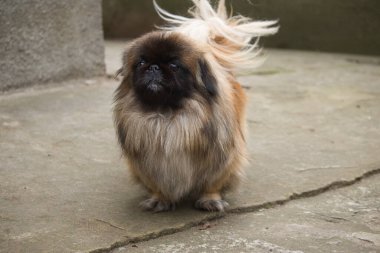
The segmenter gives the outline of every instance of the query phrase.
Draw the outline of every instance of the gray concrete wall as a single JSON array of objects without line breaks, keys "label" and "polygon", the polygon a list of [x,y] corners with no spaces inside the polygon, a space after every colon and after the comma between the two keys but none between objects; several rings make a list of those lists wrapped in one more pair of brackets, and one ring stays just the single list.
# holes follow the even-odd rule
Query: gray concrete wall
[{"label": "gray concrete wall", "polygon": [[[233,6],[234,12],[260,19],[279,19],[281,28],[279,33],[275,36],[263,39],[265,46],[290,49],[296,49],[374,55],[380,55],[380,0],[254,0],[230,0],[226,1]],[[161,24],[160,20],[153,10],[152,0],[103,0],[103,25],[106,38],[112,38],[135,37],[154,28],[153,24]],[[156,0],[160,5],[172,12],[186,14],[186,10],[192,4],[190,0],[179,1],[167,0]]]},{"label": "gray concrete wall", "polygon": [[104,45],[101,16],[101,4],[100,0],[21,0],[0,0],[0,90],[23,87],[39,83],[64,80],[68,78],[89,77],[104,74]]}]

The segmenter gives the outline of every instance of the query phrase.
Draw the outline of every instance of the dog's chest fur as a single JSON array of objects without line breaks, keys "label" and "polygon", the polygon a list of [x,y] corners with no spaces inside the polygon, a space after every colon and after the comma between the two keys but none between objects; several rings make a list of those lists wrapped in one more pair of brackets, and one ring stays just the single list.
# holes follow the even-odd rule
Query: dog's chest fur
[{"label": "dog's chest fur", "polygon": [[224,168],[228,161],[229,151],[233,146],[232,134],[228,131],[233,127],[227,125],[229,121],[224,118],[223,114],[213,111],[206,105],[195,101],[189,101],[184,110],[169,113],[149,112],[144,112],[133,106],[124,105],[120,110],[116,110],[117,127],[122,129],[125,138],[122,144],[123,150],[130,162],[141,175],[146,176],[155,183],[163,194],[171,198],[176,199],[190,193],[195,189],[201,189],[204,184],[215,179],[218,175],[218,168]]}]

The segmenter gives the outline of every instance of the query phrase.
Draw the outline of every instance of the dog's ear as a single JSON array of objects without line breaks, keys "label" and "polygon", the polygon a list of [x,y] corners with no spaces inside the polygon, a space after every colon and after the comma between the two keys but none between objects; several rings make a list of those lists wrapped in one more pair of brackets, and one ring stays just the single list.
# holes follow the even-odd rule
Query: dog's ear
[{"label": "dog's ear", "polygon": [[206,61],[205,59],[199,59],[198,61],[200,80],[210,96],[216,96],[218,92],[217,87],[217,82],[215,77],[211,70],[209,65]]}]

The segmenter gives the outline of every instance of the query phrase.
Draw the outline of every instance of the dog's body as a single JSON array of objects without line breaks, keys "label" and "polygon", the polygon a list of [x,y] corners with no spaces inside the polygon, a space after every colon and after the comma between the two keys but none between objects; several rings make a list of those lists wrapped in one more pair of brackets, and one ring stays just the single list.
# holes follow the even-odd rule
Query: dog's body
[{"label": "dog's body", "polygon": [[[160,14],[169,21],[182,20],[183,24],[178,27],[172,27],[167,31],[149,33],[131,43],[125,53],[121,72],[124,78],[116,92],[114,114],[119,141],[133,176],[139,182],[151,193],[151,197],[142,203],[143,208],[155,211],[165,211],[173,208],[175,203],[186,197],[197,198],[196,207],[212,211],[222,211],[228,205],[222,198],[222,193],[234,186],[239,180],[241,169],[245,159],[245,122],[244,111],[246,99],[243,89],[233,75],[238,60],[248,62],[249,58],[247,54],[241,54],[249,43],[246,38],[241,38],[240,45],[235,37],[232,42],[228,37],[217,34],[208,24],[201,26],[191,22],[205,19],[200,15],[212,15],[204,12],[211,7],[206,0],[194,1],[197,8],[193,19],[187,19],[169,14],[156,6]],[[227,25],[238,27],[241,21],[235,18],[228,21],[224,5],[224,1],[220,1],[218,12],[214,12],[220,20],[224,19]],[[274,23],[265,24],[263,29],[276,29],[266,27]],[[268,30],[268,34],[276,31]],[[198,26],[200,31],[194,31]]]}]

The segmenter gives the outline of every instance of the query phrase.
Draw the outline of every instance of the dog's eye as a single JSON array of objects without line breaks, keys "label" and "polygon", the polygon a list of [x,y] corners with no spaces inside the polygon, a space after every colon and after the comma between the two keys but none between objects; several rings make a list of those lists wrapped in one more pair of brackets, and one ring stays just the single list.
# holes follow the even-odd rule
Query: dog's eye
[{"label": "dog's eye", "polygon": [[138,66],[142,66],[146,64],[147,63],[143,60],[142,60],[138,62]]},{"label": "dog's eye", "polygon": [[174,63],[170,63],[169,65],[170,69],[175,70],[173,71],[177,71],[179,68],[179,66],[178,65]]}]

